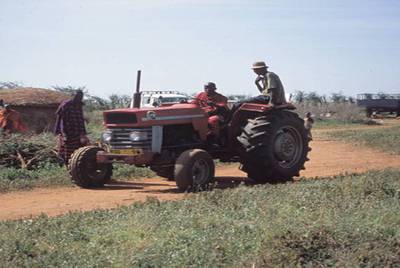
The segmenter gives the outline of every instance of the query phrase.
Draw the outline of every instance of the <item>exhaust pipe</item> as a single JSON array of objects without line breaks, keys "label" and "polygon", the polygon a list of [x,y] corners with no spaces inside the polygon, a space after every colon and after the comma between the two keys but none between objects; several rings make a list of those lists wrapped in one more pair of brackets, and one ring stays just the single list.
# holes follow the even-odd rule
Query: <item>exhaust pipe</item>
[{"label": "exhaust pipe", "polygon": [[141,70],[138,70],[137,73],[136,88],[136,92],[134,92],[131,103],[130,108],[140,108],[141,98],[140,86],[141,78]]}]

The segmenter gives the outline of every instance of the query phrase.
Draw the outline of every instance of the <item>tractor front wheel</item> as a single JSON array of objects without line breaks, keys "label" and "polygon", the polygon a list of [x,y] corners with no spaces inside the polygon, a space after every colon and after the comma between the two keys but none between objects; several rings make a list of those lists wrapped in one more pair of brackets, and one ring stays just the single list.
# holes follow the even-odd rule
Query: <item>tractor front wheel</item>
[{"label": "tractor front wheel", "polygon": [[215,172],[215,166],[214,162],[212,158],[206,151],[198,149],[189,149],[191,150],[184,151],[178,158],[175,165],[175,180],[178,188],[182,191],[195,191],[204,189],[213,181]]},{"label": "tractor front wheel", "polygon": [[112,164],[97,163],[96,159],[96,155],[98,151],[103,151],[103,149],[99,147],[93,146],[87,146],[78,149],[74,152],[69,162],[69,169],[73,182],[77,185],[83,188],[87,188],[102,187],[103,185],[111,180],[112,172]]}]

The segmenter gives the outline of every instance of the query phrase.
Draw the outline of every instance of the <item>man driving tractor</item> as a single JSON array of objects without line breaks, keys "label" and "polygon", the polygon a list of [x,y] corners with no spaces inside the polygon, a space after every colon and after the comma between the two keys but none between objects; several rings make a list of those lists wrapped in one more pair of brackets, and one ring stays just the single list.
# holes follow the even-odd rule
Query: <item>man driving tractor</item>
[{"label": "man driving tractor", "polygon": [[227,98],[224,96],[216,92],[217,88],[216,89],[216,84],[212,82],[208,82],[208,83],[204,85],[204,91],[198,93],[192,103],[196,104],[205,109],[209,116],[208,121],[209,127],[209,131],[208,135],[211,139],[214,138],[218,138],[220,133],[220,124],[224,119],[224,113],[228,112],[227,103]]}]

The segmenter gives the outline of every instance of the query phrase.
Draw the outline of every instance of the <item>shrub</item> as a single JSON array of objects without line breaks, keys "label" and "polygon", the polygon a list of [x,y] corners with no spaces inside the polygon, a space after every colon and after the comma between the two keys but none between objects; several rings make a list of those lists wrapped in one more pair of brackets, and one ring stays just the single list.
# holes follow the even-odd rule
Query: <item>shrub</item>
[{"label": "shrub", "polygon": [[57,156],[55,136],[49,133],[43,133],[39,135],[31,135],[31,136],[15,134],[10,136],[6,136],[0,137],[0,167],[10,167],[32,169],[36,169],[49,163],[56,164],[61,162]]}]

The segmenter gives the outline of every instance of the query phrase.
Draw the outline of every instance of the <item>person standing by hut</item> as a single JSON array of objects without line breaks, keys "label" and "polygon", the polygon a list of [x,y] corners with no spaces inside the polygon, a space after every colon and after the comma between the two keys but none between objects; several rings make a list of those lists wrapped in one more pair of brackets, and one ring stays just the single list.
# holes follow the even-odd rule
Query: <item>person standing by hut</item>
[{"label": "person standing by hut", "polygon": [[20,113],[11,108],[10,105],[2,103],[1,101],[0,112],[0,131],[5,134],[18,133],[26,133],[28,130],[24,123],[22,121]]},{"label": "person standing by hut", "polygon": [[62,102],[58,108],[56,112],[56,116],[55,133],[59,138],[59,145],[58,152],[59,156],[64,162],[67,165],[70,158],[73,152],[77,149],[84,146],[89,144],[89,140],[87,136],[83,114],[83,93],[81,90],[77,90],[76,93],[72,99]]}]

